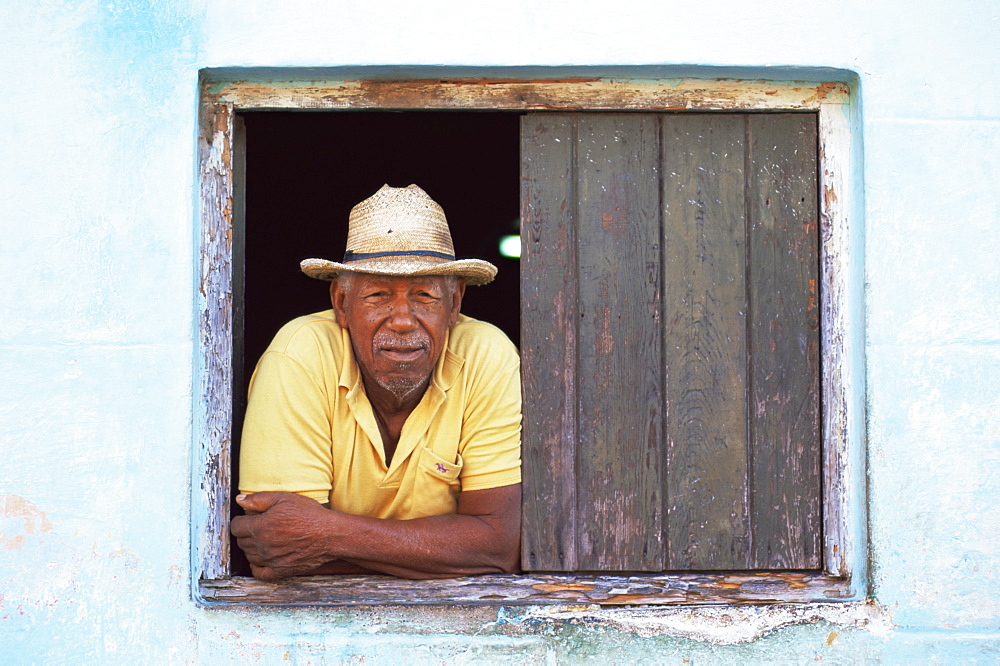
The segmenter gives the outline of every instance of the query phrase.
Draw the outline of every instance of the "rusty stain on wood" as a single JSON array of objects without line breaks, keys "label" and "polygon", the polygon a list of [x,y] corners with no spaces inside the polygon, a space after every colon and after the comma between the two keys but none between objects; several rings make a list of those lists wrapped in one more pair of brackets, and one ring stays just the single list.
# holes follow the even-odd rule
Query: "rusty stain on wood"
[{"label": "rusty stain on wood", "polygon": [[814,94],[805,101],[807,103],[815,101],[817,102],[826,100],[834,93],[845,96],[849,96],[850,92],[848,86],[839,82],[823,82],[814,88]]},{"label": "rusty stain on wood", "polygon": [[829,208],[835,205],[837,201],[837,195],[835,190],[831,185],[826,185],[823,189],[824,203],[827,208]]},{"label": "rusty stain on wood", "polygon": [[647,595],[637,594],[619,594],[607,598],[607,599],[602,602],[607,605],[621,605],[644,604],[649,597]]}]

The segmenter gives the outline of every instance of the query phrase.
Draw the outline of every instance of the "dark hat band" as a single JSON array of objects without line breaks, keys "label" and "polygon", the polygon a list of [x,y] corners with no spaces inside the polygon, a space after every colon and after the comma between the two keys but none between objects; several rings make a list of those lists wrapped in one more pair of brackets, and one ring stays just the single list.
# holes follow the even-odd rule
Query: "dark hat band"
[{"label": "dark hat band", "polygon": [[345,253],[343,261],[345,263],[369,259],[398,256],[426,256],[440,258],[452,261],[456,259],[455,255],[440,252],[415,250],[407,251],[399,251],[368,253],[360,253],[348,250]]}]

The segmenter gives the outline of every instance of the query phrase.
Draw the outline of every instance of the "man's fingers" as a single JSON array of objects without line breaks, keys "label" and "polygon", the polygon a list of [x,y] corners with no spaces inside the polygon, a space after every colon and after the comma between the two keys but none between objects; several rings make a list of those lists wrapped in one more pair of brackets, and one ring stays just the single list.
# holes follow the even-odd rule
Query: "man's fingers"
[{"label": "man's fingers", "polygon": [[262,493],[244,494],[237,495],[236,501],[244,510],[256,513],[262,513],[275,504],[280,494],[272,492],[260,492]]},{"label": "man's fingers", "polygon": [[237,543],[243,551],[249,563],[253,566],[262,566],[266,565],[266,561],[264,559],[257,551],[253,543],[249,539],[237,539]]},{"label": "man's fingers", "polygon": [[272,582],[280,580],[284,577],[277,574],[272,568],[265,566],[257,566],[251,563],[251,571],[254,577],[265,582]]},{"label": "man's fingers", "polygon": [[236,496],[236,502],[246,511],[248,515],[255,515],[266,511],[279,503],[293,501],[298,501],[307,499],[297,494],[283,491],[262,491],[262,492],[242,494]]},{"label": "man's fingers", "polygon": [[251,537],[250,524],[250,517],[246,516],[237,516],[232,519],[232,521],[230,530],[232,535],[238,538]]},{"label": "man's fingers", "polygon": [[316,549],[302,539],[315,527],[317,513],[324,518],[328,518],[331,512],[314,500],[294,493],[274,491],[239,495],[236,499],[247,515],[233,517],[230,530],[237,544],[246,555],[256,578],[263,580],[272,581],[312,570],[330,558],[324,553],[315,553]]}]

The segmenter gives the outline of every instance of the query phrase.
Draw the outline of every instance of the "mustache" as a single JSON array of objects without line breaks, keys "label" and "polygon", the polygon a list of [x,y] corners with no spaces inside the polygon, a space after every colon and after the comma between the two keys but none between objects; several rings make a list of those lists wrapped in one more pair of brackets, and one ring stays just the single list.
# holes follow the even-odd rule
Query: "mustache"
[{"label": "mustache", "polygon": [[373,339],[373,347],[379,348],[426,349],[430,347],[430,338],[425,334],[418,332],[408,336],[403,336],[394,334],[387,332],[383,332],[375,335]]}]

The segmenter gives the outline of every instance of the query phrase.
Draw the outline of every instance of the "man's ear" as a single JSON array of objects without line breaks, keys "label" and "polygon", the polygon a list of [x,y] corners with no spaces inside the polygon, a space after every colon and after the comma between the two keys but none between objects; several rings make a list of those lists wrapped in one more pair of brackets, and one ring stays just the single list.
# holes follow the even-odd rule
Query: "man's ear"
[{"label": "man's ear", "polygon": [[460,312],[462,299],[463,299],[466,287],[465,279],[459,279],[456,283],[455,290],[453,294],[453,299],[452,308],[449,321],[449,326],[452,326],[457,323],[458,316]]},{"label": "man's ear", "polygon": [[342,289],[336,277],[330,284],[330,294],[331,304],[336,316],[337,321],[343,327],[345,327],[346,317],[346,311],[344,307],[346,298],[346,295]]}]

